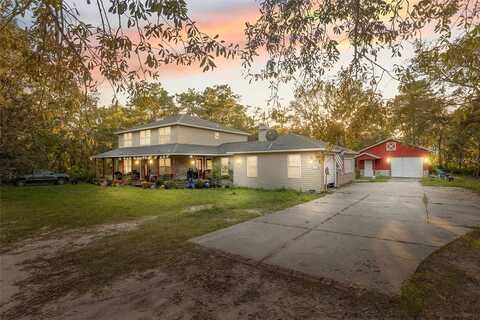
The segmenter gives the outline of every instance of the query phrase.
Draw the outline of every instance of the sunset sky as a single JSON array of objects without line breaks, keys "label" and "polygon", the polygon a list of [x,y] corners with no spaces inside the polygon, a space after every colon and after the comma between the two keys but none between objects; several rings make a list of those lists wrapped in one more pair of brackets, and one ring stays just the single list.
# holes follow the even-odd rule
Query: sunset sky
[{"label": "sunset sky", "polygon": [[[229,84],[235,92],[241,96],[241,103],[255,107],[267,107],[268,99],[271,93],[267,82],[260,82],[250,83],[244,76],[244,71],[239,60],[217,60],[218,69],[203,73],[198,67],[183,67],[169,66],[165,68],[159,80],[170,93],[179,93],[191,88],[202,90],[206,87],[218,84]],[[196,21],[201,30],[213,36],[217,34],[226,41],[240,44],[244,44],[244,26],[246,21],[254,22],[259,15],[258,4],[253,0],[232,0],[228,1],[206,0],[189,0],[188,5],[191,17]],[[389,52],[384,52],[379,58],[379,63],[388,68],[392,68],[396,64],[405,64],[412,55],[411,45],[406,43],[403,56],[399,59],[392,59]],[[386,75],[379,88],[387,99],[396,93],[398,83]],[[287,84],[282,87],[280,93],[281,103],[286,104],[293,98],[293,86]],[[101,103],[109,103],[113,96],[113,90],[105,84],[100,87]],[[351,49],[346,45],[341,48],[343,56],[338,66],[347,65],[351,58]],[[265,57],[260,57],[257,62],[259,67],[265,61]],[[94,6],[88,6],[87,14],[96,10]],[[326,78],[331,78],[336,74],[332,71]],[[122,103],[125,99],[121,94],[118,98]],[[96,19],[91,15],[89,19]],[[77,5],[85,6],[77,2]]]}]

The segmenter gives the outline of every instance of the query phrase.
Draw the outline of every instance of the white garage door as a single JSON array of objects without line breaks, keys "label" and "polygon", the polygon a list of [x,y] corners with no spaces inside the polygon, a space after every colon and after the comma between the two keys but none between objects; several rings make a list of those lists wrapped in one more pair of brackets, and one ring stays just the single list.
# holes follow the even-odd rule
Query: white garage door
[{"label": "white garage door", "polygon": [[392,177],[423,177],[423,158],[419,157],[399,157],[397,158],[391,158],[391,169]]}]

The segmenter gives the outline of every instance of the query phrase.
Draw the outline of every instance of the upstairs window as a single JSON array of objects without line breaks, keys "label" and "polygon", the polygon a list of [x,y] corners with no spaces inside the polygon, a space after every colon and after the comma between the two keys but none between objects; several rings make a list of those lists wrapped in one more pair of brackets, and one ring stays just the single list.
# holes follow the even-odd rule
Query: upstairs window
[{"label": "upstairs window", "polygon": [[159,144],[163,144],[168,143],[172,140],[170,140],[171,136],[171,127],[162,127],[164,128],[159,128],[158,132],[159,138]]},{"label": "upstairs window", "polygon": [[142,130],[144,131],[140,131],[140,145],[150,145],[151,137],[151,131],[149,130]]},{"label": "upstairs window", "polygon": [[123,140],[123,145],[124,147],[128,147],[132,146],[132,134],[130,131],[129,133],[125,133],[123,136],[124,142]]},{"label": "upstairs window", "polygon": [[257,177],[257,163],[258,161],[257,156],[250,156],[248,157],[247,158],[247,177]]},{"label": "upstairs window", "polygon": [[301,155],[299,154],[290,154],[292,155],[288,155],[288,178],[301,178]]}]

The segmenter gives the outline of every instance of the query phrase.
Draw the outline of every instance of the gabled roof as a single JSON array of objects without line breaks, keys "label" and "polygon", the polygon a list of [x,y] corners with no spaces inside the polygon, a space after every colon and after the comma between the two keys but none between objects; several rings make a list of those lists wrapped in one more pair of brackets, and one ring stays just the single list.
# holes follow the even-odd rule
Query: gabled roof
[{"label": "gabled roof", "polygon": [[382,158],[378,156],[370,153],[364,152],[362,153],[361,153],[355,156],[355,158],[360,158],[358,157],[366,156],[370,157],[374,159],[380,159]]},{"label": "gabled roof", "polygon": [[364,148],[358,151],[358,153],[362,153],[362,152],[371,148],[379,145],[384,143],[388,141],[393,141],[407,145],[417,148],[425,150],[431,152],[431,150],[427,148],[420,146],[415,145],[407,143],[392,137],[385,139],[378,142],[374,144]]},{"label": "gabled roof", "polygon": [[122,130],[115,132],[117,134],[142,130],[151,129],[175,125],[179,125],[198,128],[213,130],[244,135],[251,135],[244,131],[237,129],[232,128],[228,128],[212,121],[207,120],[192,116],[184,114],[178,114],[180,115],[169,116],[157,121],[151,123],[145,124]]}]

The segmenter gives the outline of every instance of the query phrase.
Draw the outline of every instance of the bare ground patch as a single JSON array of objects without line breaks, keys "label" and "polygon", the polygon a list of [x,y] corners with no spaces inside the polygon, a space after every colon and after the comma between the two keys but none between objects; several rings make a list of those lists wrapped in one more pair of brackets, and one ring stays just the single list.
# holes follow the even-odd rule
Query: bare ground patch
[{"label": "bare ground patch", "polygon": [[[445,318],[457,318],[476,319],[480,313],[478,302],[480,298],[480,231],[475,231],[450,244],[432,255],[422,264],[399,299],[361,289],[341,287],[333,281],[308,279],[283,273],[261,266],[252,265],[188,244],[178,244],[173,247],[157,247],[153,245],[145,249],[156,259],[162,259],[155,268],[127,274],[106,285],[92,287],[91,279],[98,279],[92,274],[79,272],[78,264],[70,264],[69,260],[80,251],[95,251],[95,243],[105,241],[105,236],[120,237],[125,233],[139,233],[138,227],[145,225],[141,220],[127,226],[123,224],[90,228],[91,233],[77,230],[64,233],[65,237],[55,237],[26,243],[8,254],[16,253],[25,259],[22,267],[27,276],[20,284],[20,289],[11,303],[1,306],[4,319],[197,319],[398,319],[418,317],[430,319]],[[130,264],[140,263],[138,254],[126,257]],[[38,259],[38,254],[44,254],[46,259]],[[122,238],[121,245],[126,245],[126,240]],[[110,266],[105,264],[105,273]]]},{"label": "bare ground patch", "polygon": [[8,316],[27,319],[43,316],[53,319],[214,319],[336,319],[342,318],[357,319],[396,317],[397,311],[391,308],[392,304],[391,298],[373,294],[364,290],[345,290],[319,282],[310,281],[272,272],[261,267],[256,267],[192,247],[177,259],[160,270],[151,270],[124,278],[99,291],[92,291],[82,294],[71,294],[43,304],[40,313],[30,314],[22,314],[20,310]]},{"label": "bare ground patch", "polygon": [[0,312],[3,312],[15,305],[15,300],[22,295],[22,283],[30,277],[32,270],[29,266],[30,262],[40,258],[43,259],[51,259],[56,257],[59,252],[73,251],[86,246],[94,241],[123,232],[134,230],[146,221],[155,218],[152,217],[115,224],[105,224],[92,227],[70,230],[62,232],[50,231],[33,238],[21,241],[8,248],[4,248],[0,257],[1,263],[0,283],[2,288],[0,299]]}]

